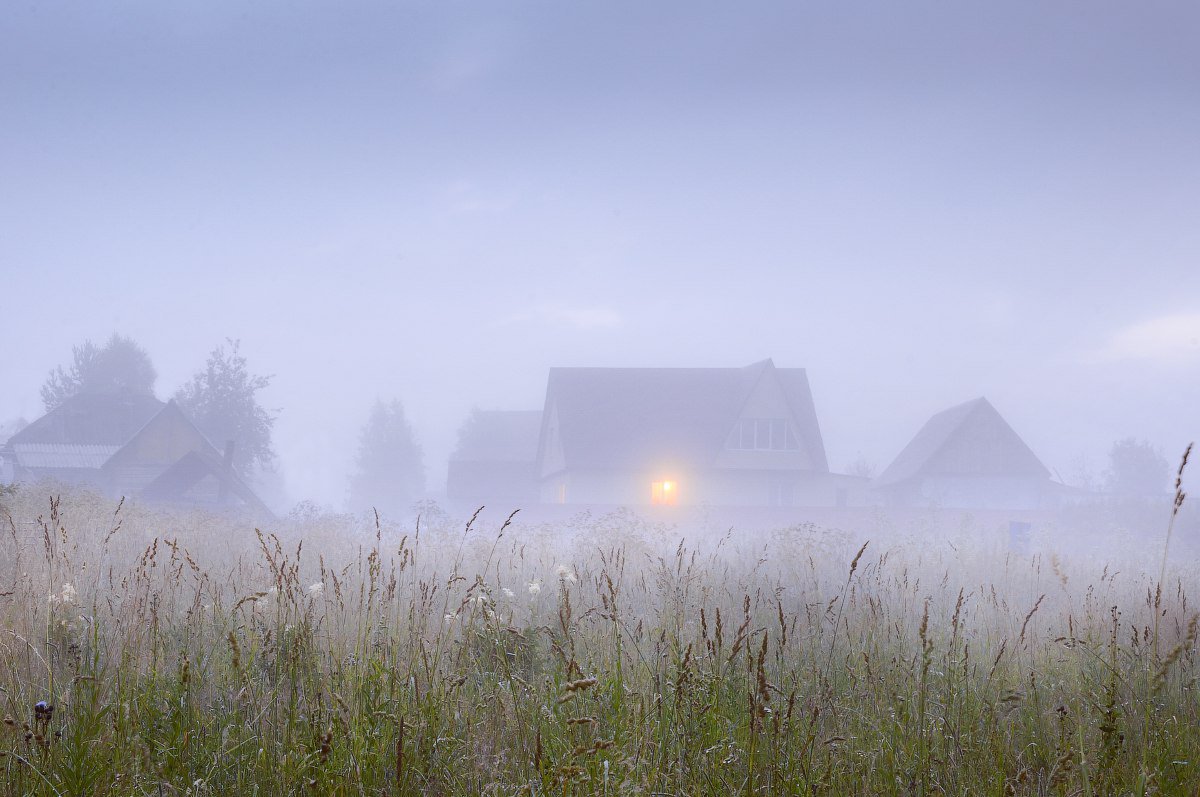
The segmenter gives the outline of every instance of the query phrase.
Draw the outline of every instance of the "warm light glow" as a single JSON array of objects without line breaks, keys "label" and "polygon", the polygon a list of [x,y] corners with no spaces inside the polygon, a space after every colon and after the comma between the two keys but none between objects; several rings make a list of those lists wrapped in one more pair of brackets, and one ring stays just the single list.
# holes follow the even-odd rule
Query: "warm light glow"
[{"label": "warm light glow", "polygon": [[651,505],[673,505],[677,504],[678,498],[678,491],[676,481],[652,481],[651,488]]}]

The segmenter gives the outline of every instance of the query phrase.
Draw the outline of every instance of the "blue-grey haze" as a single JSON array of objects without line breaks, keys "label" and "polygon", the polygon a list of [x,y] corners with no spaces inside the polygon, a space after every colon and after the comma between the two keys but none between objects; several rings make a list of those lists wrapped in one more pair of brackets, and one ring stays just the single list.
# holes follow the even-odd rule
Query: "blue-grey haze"
[{"label": "blue-grey haze", "polygon": [[38,388],[50,367],[69,359],[72,344],[118,331],[142,342],[160,370],[160,395],[179,387],[223,338],[239,337],[254,370],[275,374],[265,402],[280,409],[276,440],[289,496],[340,505],[357,433],[376,396],[401,398],[427,450],[431,485],[440,482],[457,427],[471,407],[538,408],[549,365],[734,366],[771,356],[778,365],[808,368],[831,462],[838,469],[861,455],[881,470],[932,411],[985,394],[1064,481],[1102,470],[1105,450],[1119,436],[1147,437],[1173,457],[1200,429],[1200,7],[1193,3],[1042,2],[476,3],[141,2],[27,2],[7,4],[0,21],[0,421],[40,414]]}]

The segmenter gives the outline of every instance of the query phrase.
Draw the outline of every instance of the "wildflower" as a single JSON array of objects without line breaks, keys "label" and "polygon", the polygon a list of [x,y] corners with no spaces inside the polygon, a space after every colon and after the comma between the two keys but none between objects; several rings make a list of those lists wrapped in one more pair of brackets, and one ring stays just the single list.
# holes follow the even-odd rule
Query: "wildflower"
[{"label": "wildflower", "polygon": [[533,581],[528,584],[528,591],[531,597],[536,597],[540,593],[541,589],[541,585],[539,581]]},{"label": "wildflower", "polygon": [[49,601],[51,606],[63,605],[64,606],[71,606],[76,602],[77,596],[77,592],[71,583],[65,583],[59,592],[55,593],[52,592],[49,596]]},{"label": "wildflower", "polygon": [[317,582],[310,585],[307,590],[308,594],[315,597],[320,596],[323,592],[324,586],[322,582]]},{"label": "wildflower", "polygon": [[564,564],[559,564],[556,569],[556,573],[559,580],[569,583],[574,583],[576,578],[571,568]]},{"label": "wildflower", "polygon": [[510,599],[514,597],[514,592],[510,588],[504,587],[502,590],[505,596]]},{"label": "wildflower", "polygon": [[445,622],[448,624],[452,624],[455,620],[455,615],[451,613],[447,613],[444,617]]}]

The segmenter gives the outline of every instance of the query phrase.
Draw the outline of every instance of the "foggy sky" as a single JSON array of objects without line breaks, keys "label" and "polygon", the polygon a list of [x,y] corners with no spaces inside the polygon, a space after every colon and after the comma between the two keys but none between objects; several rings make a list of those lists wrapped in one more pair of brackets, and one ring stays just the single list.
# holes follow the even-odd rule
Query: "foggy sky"
[{"label": "foggy sky", "polygon": [[149,2],[9,5],[0,23],[0,421],[40,415],[39,385],[79,342],[121,332],[141,342],[159,369],[158,395],[169,397],[226,337],[239,338],[253,370],[275,375],[263,403],[281,409],[275,439],[290,497],[340,505],[358,432],[375,397],[401,399],[425,449],[431,487],[440,487],[458,426],[471,408],[540,408],[549,366],[739,366],[767,357],[808,371],[831,465],[837,471],[861,454],[880,472],[933,411],[985,394],[1054,472],[1071,482],[1080,456],[1098,474],[1111,441],[1129,435],[1150,439],[1172,460],[1200,431],[1200,14],[1193,3],[391,3]]}]

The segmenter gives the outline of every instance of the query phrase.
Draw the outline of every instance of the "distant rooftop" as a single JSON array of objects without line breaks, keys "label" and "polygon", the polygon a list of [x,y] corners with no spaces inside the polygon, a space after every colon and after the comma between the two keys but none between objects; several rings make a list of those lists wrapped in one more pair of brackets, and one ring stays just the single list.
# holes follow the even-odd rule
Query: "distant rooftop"
[{"label": "distant rooftop", "polygon": [[524,411],[475,411],[468,421],[458,446],[450,459],[457,461],[493,462],[533,462],[537,456],[542,414],[540,410]]},{"label": "distant rooftop", "polygon": [[166,405],[152,395],[123,392],[119,393],[85,393],[73,396],[8,439],[9,446],[37,444],[88,446],[120,446],[126,442]]},{"label": "distant rooftop", "polygon": [[876,487],[895,485],[921,476],[942,475],[1018,475],[1049,479],[1050,473],[1020,437],[985,398],[980,397],[949,408],[933,415],[875,482]]}]

